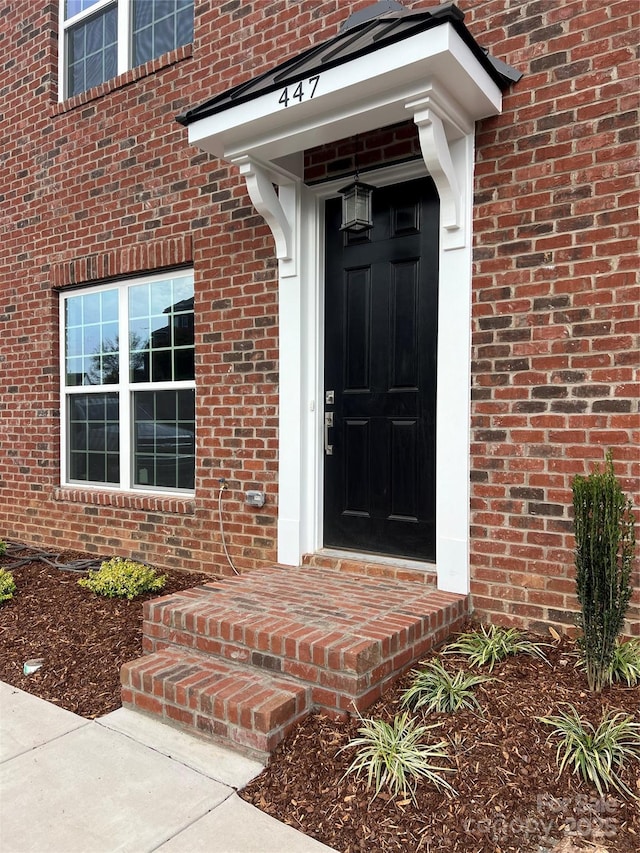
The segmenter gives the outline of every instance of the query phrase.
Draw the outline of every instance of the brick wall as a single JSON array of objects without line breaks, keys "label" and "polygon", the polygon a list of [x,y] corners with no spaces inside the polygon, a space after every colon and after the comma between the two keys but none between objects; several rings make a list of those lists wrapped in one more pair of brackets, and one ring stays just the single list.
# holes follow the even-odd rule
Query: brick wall
[{"label": "brick wall", "polygon": [[[0,454],[0,535],[36,543],[62,544],[100,554],[119,552],[165,566],[224,571],[217,512],[219,476],[230,480],[223,502],[230,553],[242,570],[276,559],[278,354],[277,271],[271,234],[254,210],[235,171],[187,144],[185,130],[174,122],[175,114],[269,68],[335,32],[348,13],[369,3],[338,0],[196,2],[195,42],[61,105],[57,103],[57,3],[7,3],[0,20],[0,89],[4,135],[0,164],[0,370],[2,376]],[[570,482],[611,448],[626,489],[638,493],[637,343],[638,322],[637,259],[637,80],[634,76],[635,3],[570,0],[562,4],[499,0],[459,0],[473,35],[496,55],[526,74],[505,96],[503,115],[478,126],[473,316],[472,551],[474,604],[499,621],[568,623],[573,600]],[[55,288],[192,262],[196,281],[197,487],[194,500],[59,489],[58,297]],[[414,128],[400,126],[368,138],[360,165],[416,155]],[[308,155],[308,179],[350,170],[351,142]],[[267,490],[267,503],[262,510],[247,510],[241,492],[251,487]],[[637,598],[633,630],[640,633]]]},{"label": "brick wall", "polygon": [[[218,526],[219,477],[228,478],[223,503],[228,549],[239,568],[248,569],[276,559],[278,366],[277,269],[271,233],[254,209],[236,172],[188,144],[186,130],[175,122],[175,115],[336,33],[350,6],[338,1],[211,2],[196,0],[194,42],[59,104],[57,100],[57,2],[7,3],[0,17],[0,88],[4,137],[0,165],[0,233],[4,249],[0,261],[0,365],[4,392],[0,399],[0,536],[34,543],[57,544],[101,554],[119,552],[160,565],[227,572]],[[110,277],[154,271],[188,263],[194,266],[196,294],[197,471],[195,500],[60,489],[58,289]],[[243,492],[250,488],[265,489],[268,502],[259,510],[245,508]]]},{"label": "brick wall", "polygon": [[[482,123],[477,130],[473,308],[472,467],[472,590],[475,607],[504,623],[573,625],[576,606],[573,567],[571,480],[577,474],[586,474],[612,447],[617,475],[638,506],[640,473],[638,395],[639,292],[638,285],[638,75],[637,57],[638,5],[632,2],[494,2],[460,3],[475,38],[526,75],[505,95],[503,115]],[[636,590],[632,631],[640,635],[639,601]]]}]

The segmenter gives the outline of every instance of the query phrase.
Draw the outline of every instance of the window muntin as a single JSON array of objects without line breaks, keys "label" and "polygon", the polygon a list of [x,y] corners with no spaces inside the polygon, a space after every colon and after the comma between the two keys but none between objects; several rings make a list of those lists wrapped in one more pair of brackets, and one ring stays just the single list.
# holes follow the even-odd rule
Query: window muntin
[{"label": "window muntin", "polygon": [[61,316],[64,449],[62,462],[63,482],[127,489],[194,491],[195,450],[194,305],[193,277],[192,273],[149,278],[64,295]]},{"label": "window muntin", "polygon": [[183,282],[164,282],[161,286],[151,287],[145,283],[129,290],[130,382],[152,382],[188,379],[194,376],[193,322],[193,293]]},{"label": "window muntin", "polygon": [[119,406],[118,395],[113,393],[78,394],[70,397],[68,409],[69,463],[69,478],[74,481],[93,482],[118,485],[120,480],[119,439],[120,435]]},{"label": "window muntin", "polygon": [[132,48],[133,66],[139,65],[193,40],[193,0],[156,0],[152,3],[147,0],[133,0]]},{"label": "window muntin", "polygon": [[66,300],[65,371],[66,385],[94,385],[113,384],[119,382],[119,349],[118,294],[115,290],[83,294]]},{"label": "window muntin", "polygon": [[195,415],[193,390],[179,390],[175,391],[147,391],[134,393],[134,479],[139,485],[165,488],[194,490],[195,440]]},{"label": "window muntin", "polygon": [[85,11],[100,2],[100,0],[65,0],[65,20],[74,17],[80,13]]},{"label": "window muntin", "polygon": [[104,82],[131,68],[153,59],[193,40],[194,18],[194,0],[60,0],[61,8],[60,21],[59,58],[60,100],[78,94]]},{"label": "window muntin", "polygon": [[114,5],[70,27],[67,32],[67,95],[72,96],[96,86],[117,75],[118,71],[117,52],[117,36],[118,30],[117,9]]}]

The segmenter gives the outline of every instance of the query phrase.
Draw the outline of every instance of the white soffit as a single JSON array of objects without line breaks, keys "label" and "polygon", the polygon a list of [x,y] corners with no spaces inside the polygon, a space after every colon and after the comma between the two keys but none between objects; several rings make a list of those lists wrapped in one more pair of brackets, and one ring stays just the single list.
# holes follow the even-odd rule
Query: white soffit
[{"label": "white soffit", "polygon": [[306,149],[400,122],[411,117],[411,102],[416,102],[429,93],[437,93],[439,103],[445,107],[441,115],[448,142],[472,131],[475,121],[501,113],[502,97],[500,89],[450,24],[446,23],[318,73],[313,76],[283,88],[227,108],[189,124],[189,142],[222,159],[231,160],[245,154],[266,164]]}]

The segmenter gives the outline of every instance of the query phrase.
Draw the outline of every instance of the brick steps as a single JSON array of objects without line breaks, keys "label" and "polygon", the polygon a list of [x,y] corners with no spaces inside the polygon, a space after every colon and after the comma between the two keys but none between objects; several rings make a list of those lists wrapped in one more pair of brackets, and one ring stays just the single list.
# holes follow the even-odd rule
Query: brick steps
[{"label": "brick steps", "polygon": [[121,672],[123,706],[158,716],[164,721],[233,745],[262,761],[266,760],[290,729],[311,710],[310,690],[302,685],[251,669],[194,654],[185,654],[177,649],[165,649],[124,665]]},{"label": "brick steps", "polygon": [[[123,667],[123,703],[160,716],[165,720],[258,753],[269,753],[294,723],[313,708],[337,716],[364,710],[381,695],[388,684],[432,648],[443,642],[462,623],[467,611],[467,597],[436,591],[430,585],[389,577],[373,577],[338,569],[309,565],[295,569],[279,567],[265,568],[145,603],[142,644],[147,656]],[[270,718],[265,720],[265,702]]]}]

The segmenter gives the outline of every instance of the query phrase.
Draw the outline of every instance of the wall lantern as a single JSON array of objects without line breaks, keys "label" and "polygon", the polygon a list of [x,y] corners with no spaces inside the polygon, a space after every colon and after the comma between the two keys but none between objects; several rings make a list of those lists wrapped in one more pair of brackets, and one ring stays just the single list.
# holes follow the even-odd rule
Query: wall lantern
[{"label": "wall lantern", "polygon": [[360,182],[356,171],[355,179],[353,183],[339,191],[342,196],[342,222],[339,230],[357,233],[373,228],[372,214],[372,199],[373,187]]}]

